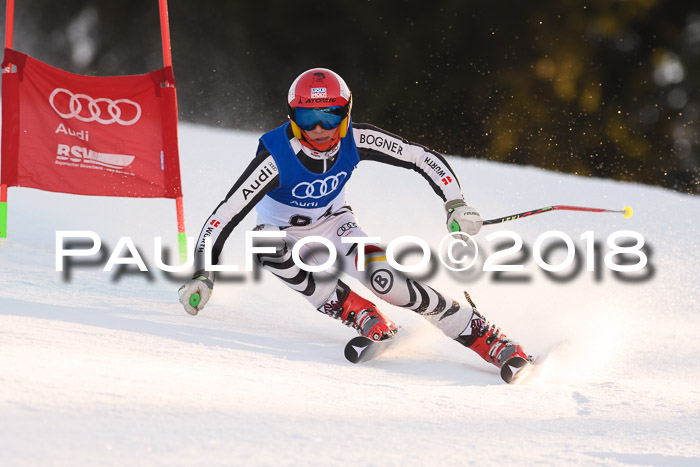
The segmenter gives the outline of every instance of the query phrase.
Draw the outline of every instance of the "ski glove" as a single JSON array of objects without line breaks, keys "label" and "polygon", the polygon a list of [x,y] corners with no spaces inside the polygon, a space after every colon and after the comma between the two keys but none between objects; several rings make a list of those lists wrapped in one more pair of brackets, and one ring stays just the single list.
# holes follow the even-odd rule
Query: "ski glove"
[{"label": "ski glove", "polygon": [[213,274],[202,270],[196,272],[192,279],[183,284],[178,291],[179,299],[185,310],[192,315],[197,315],[199,310],[203,309],[213,293]]},{"label": "ski glove", "polygon": [[444,206],[447,214],[447,227],[449,232],[462,232],[471,235],[475,235],[481,230],[483,219],[479,212],[474,208],[469,206],[461,199],[454,199],[456,200],[447,201]]}]

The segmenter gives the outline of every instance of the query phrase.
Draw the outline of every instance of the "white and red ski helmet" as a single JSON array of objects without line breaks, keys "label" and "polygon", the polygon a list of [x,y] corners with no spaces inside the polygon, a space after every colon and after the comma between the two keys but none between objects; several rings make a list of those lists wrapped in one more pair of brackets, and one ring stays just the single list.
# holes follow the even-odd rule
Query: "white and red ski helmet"
[{"label": "white and red ski helmet", "polygon": [[[342,78],[336,73],[331,70],[323,68],[313,68],[302,73],[296,78],[289,89],[287,101],[289,117],[294,135],[298,139],[305,145],[315,150],[326,151],[335,147],[340,138],[346,137],[352,104],[352,97],[350,89]],[[322,148],[315,145],[304,136],[304,130],[297,124],[296,113],[296,108],[319,109],[333,108],[335,113],[343,117],[332,140]]]}]

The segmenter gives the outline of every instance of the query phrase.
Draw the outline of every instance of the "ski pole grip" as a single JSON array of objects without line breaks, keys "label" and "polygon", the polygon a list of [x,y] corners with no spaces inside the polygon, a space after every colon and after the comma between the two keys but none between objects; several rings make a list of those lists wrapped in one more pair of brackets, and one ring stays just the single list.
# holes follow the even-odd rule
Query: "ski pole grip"
[{"label": "ski pole grip", "polygon": [[197,293],[195,293],[190,296],[189,303],[193,308],[196,308],[199,304],[201,300],[201,298],[199,294]]}]

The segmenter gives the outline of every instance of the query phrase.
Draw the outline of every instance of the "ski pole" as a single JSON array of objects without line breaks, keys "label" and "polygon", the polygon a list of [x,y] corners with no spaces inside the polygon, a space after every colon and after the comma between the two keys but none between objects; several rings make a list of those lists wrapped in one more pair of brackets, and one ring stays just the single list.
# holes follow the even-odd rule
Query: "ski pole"
[{"label": "ski pole", "polygon": [[591,212],[599,212],[622,213],[625,218],[630,218],[633,214],[632,208],[628,206],[620,210],[613,210],[596,208],[560,205],[554,205],[520,213],[498,218],[486,220],[483,221],[483,225],[490,225],[518,219],[534,215],[556,210],[578,211]]}]

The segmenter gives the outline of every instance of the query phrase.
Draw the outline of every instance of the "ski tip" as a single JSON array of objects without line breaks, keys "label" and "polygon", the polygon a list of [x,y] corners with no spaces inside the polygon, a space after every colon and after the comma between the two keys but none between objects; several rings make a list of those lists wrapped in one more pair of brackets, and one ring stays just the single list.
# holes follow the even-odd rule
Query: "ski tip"
[{"label": "ski tip", "polygon": [[359,363],[364,352],[373,342],[373,341],[368,338],[361,336],[359,336],[352,339],[346,344],[344,352],[346,359],[352,363]]},{"label": "ski tip", "polygon": [[534,365],[530,361],[520,357],[513,357],[505,362],[501,368],[501,377],[507,384],[516,384],[521,381],[534,369]]}]

